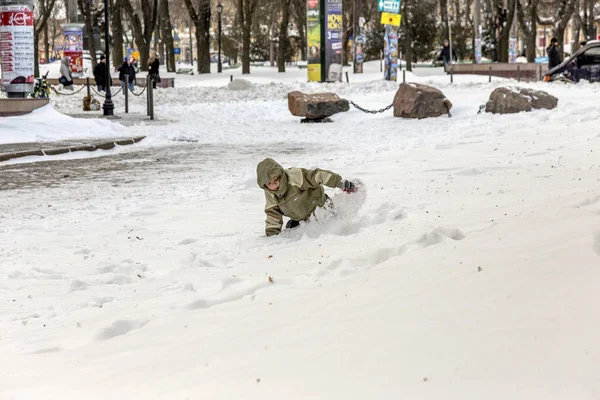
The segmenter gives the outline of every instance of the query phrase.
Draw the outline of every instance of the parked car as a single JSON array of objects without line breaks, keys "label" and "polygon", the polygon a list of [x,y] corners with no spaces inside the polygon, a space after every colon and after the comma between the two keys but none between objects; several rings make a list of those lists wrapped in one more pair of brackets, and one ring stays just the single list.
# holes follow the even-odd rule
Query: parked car
[{"label": "parked car", "polygon": [[576,52],[570,57],[566,58],[565,61],[545,74],[544,79],[547,82],[561,81],[573,83],[585,80],[592,82],[600,82],[600,41],[591,41]]}]

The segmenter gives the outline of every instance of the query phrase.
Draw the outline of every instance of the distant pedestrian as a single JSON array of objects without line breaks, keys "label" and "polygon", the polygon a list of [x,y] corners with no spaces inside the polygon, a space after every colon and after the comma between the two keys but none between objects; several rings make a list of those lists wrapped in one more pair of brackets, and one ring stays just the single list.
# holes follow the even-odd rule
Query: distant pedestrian
[{"label": "distant pedestrian", "polygon": [[548,69],[551,70],[562,63],[562,58],[560,54],[557,45],[558,47],[558,41],[556,38],[552,38],[551,41],[550,46],[545,50],[547,50],[548,60]]},{"label": "distant pedestrian", "polygon": [[587,42],[586,41],[582,41],[581,43],[580,41],[580,47],[582,47],[586,46]]},{"label": "distant pedestrian", "polygon": [[128,86],[131,92],[134,92],[134,84],[136,76],[135,69],[133,65],[134,60],[132,56],[131,58],[125,60],[122,65],[118,68],[119,74],[119,79],[124,93],[126,85],[125,79],[125,75],[128,75]]},{"label": "distant pedestrian", "polygon": [[[443,47],[438,57],[438,61],[443,61],[445,66],[451,63],[451,57],[450,52],[449,41],[448,40],[444,40]],[[457,59],[457,54],[454,48],[452,50],[452,58],[456,63]]]},{"label": "distant pedestrian", "polygon": [[160,62],[159,62],[157,54],[153,52],[150,57],[148,61],[148,77],[152,82],[154,90],[156,87],[156,82],[160,82],[159,69]]},{"label": "distant pedestrian", "polygon": [[106,83],[107,75],[106,57],[104,55],[100,55],[100,60],[96,66],[93,72],[98,91],[105,91],[108,85],[112,84],[112,80],[109,76],[109,84]]},{"label": "distant pedestrian", "polygon": [[63,88],[67,90],[74,90],[73,85],[73,80],[69,66],[69,57],[62,57],[61,62],[59,73],[60,71],[59,83],[62,84]]}]

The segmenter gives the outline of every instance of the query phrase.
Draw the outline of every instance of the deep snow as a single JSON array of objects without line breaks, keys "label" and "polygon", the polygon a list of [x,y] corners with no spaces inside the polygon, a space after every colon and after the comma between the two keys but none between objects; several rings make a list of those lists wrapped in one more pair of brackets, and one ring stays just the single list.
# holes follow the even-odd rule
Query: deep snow
[{"label": "deep snow", "polygon": [[[269,68],[253,68],[252,91],[228,91],[226,77],[190,77],[188,86],[156,91],[157,118],[169,124],[141,124],[126,129],[130,135],[147,134],[148,139],[126,151],[140,152],[140,163],[165,146],[173,152],[173,169],[141,168],[123,184],[99,179],[68,180],[54,188],[0,190],[0,398],[147,399],[365,399],[600,399],[599,347],[600,324],[595,316],[600,278],[600,141],[597,85],[549,85],[538,83],[521,85],[546,90],[560,98],[558,109],[507,116],[477,114],[478,107],[502,81],[487,82],[487,77],[456,76],[452,86],[446,76],[408,76],[412,80],[436,85],[453,102],[452,117],[415,121],[397,119],[389,112],[372,116],[355,110],[335,116],[333,124],[305,125],[287,112],[286,92],[331,90],[368,108],[382,108],[391,102],[397,84],[380,81],[377,64],[369,64],[371,72],[349,84],[315,85],[302,82],[304,70],[282,75]],[[367,201],[353,218],[307,224],[277,237],[264,238],[263,194],[255,182],[255,163],[269,155],[286,166],[321,167],[364,181],[368,189]],[[52,103],[57,110],[75,112],[80,106],[63,96]],[[133,98],[132,111],[144,112],[142,99]]]}]

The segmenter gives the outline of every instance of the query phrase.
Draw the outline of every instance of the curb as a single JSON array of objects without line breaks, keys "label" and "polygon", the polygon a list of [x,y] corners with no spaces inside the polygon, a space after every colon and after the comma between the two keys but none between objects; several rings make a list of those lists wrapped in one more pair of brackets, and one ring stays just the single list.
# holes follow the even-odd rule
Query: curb
[{"label": "curb", "polygon": [[6,161],[11,159],[29,156],[45,156],[62,154],[79,151],[94,151],[99,149],[106,150],[112,149],[117,145],[123,146],[138,143],[146,137],[144,136],[133,137],[133,138],[113,140],[114,141],[99,142],[91,144],[83,144],[66,147],[32,150],[27,150],[15,152],[0,153],[0,162]]}]

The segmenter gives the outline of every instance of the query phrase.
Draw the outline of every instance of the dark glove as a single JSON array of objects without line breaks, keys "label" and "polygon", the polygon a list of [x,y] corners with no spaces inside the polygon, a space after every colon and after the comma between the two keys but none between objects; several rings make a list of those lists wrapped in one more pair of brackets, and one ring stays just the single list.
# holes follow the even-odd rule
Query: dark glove
[{"label": "dark glove", "polygon": [[355,192],[357,190],[356,186],[350,181],[346,180],[343,182],[343,186],[342,188],[344,192],[351,193]]}]

